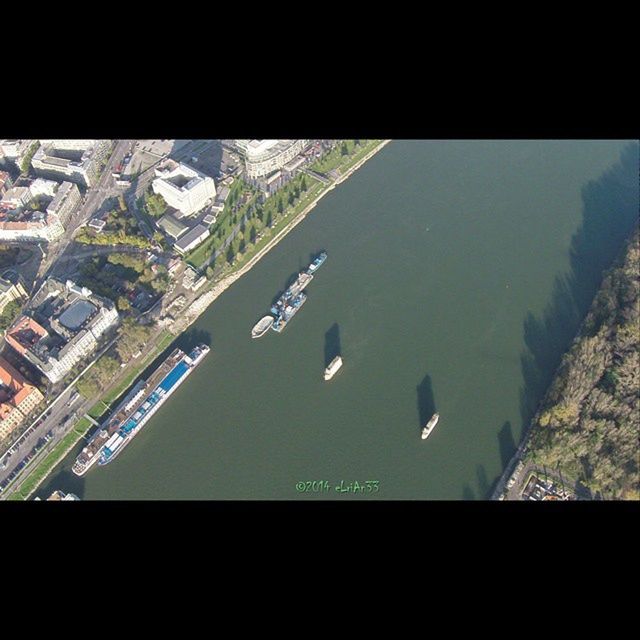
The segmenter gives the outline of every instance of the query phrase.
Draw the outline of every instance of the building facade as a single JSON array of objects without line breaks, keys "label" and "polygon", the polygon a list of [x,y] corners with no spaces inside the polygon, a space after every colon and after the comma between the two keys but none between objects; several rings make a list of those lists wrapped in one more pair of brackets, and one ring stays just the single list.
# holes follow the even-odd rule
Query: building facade
[{"label": "building facade", "polygon": [[13,184],[10,176],[8,172],[0,170],[0,198],[5,194],[7,190],[11,188]]},{"label": "building facade", "polygon": [[153,192],[161,195],[170,207],[174,208],[180,213],[176,215],[180,217],[193,215],[199,211],[215,198],[216,192],[215,184],[213,179],[184,164],[179,164],[172,160],[167,160],[155,170],[156,179],[152,183]]},{"label": "building facade", "polygon": [[0,360],[0,438],[5,438],[17,427],[21,425],[43,400],[43,395],[36,387],[28,383],[20,373],[1,357]]},{"label": "building facade", "polygon": [[62,225],[66,227],[73,213],[79,205],[81,200],[81,194],[76,184],[65,181],[59,187],[52,200],[47,207],[46,211],[48,215],[57,216]]},{"label": "building facade", "polygon": [[25,289],[21,282],[18,279],[15,284],[0,277],[0,312],[1,314],[9,303],[16,300],[24,300],[28,297]]},{"label": "building facade", "polygon": [[29,151],[35,140],[28,140],[4,139],[0,141],[0,160],[4,162],[8,162],[15,165],[19,169],[22,161]]},{"label": "building facade", "polygon": [[[34,180],[27,186],[14,187],[5,193],[0,203],[0,240],[11,241],[52,241],[63,235],[65,227],[74,211],[80,203],[81,195],[77,186],[70,182],[64,182],[60,185],[54,181],[39,178]],[[36,206],[32,208],[35,200]]]},{"label": "building facade", "polygon": [[41,145],[32,158],[32,167],[38,176],[60,178],[88,187],[93,185],[97,177],[102,162],[107,156],[113,143],[109,140],[40,140]]},{"label": "building facade", "polygon": [[74,366],[96,351],[98,347],[98,339],[110,328],[117,324],[119,317],[115,304],[110,300],[94,294],[87,288],[78,286],[70,280],[65,283],[50,277],[35,295],[30,315],[24,315],[10,328],[5,337],[6,342],[23,357],[33,364],[53,383],[59,382],[69,373]]},{"label": "building facade", "polygon": [[290,162],[308,146],[310,140],[235,140],[236,147],[241,153],[245,160],[246,176],[248,180],[254,180],[268,175],[283,168],[286,164]]},{"label": "building facade", "polygon": [[207,226],[202,224],[198,224],[176,242],[175,242],[174,247],[179,253],[184,254],[195,248],[211,235]]}]

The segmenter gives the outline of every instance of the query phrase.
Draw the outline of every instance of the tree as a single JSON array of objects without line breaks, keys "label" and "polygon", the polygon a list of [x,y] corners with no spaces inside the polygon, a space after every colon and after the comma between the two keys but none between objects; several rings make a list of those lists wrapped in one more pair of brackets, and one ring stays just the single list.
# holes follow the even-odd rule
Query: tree
[{"label": "tree", "polygon": [[262,222],[263,221],[264,213],[263,208],[260,206],[259,206],[256,211],[257,218]]},{"label": "tree", "polygon": [[308,188],[307,185],[306,181],[306,177],[303,175],[301,183],[301,187],[302,191],[306,192]]},{"label": "tree", "polygon": [[232,244],[230,243],[227,250],[226,255],[226,261],[230,266],[233,262],[235,256]]},{"label": "tree", "polygon": [[240,254],[243,254],[245,252],[246,246],[245,240],[243,237],[240,241],[238,250]]},{"label": "tree", "polygon": [[152,330],[149,326],[139,324],[130,318],[124,321],[116,346],[116,351],[122,362],[127,362],[137,353],[142,350],[150,335]]},{"label": "tree", "polygon": [[110,356],[104,355],[92,367],[77,383],[77,388],[80,393],[87,398],[95,396],[109,383],[111,382],[120,368],[120,364],[116,358]]},{"label": "tree", "polygon": [[279,196],[277,203],[277,210],[279,214],[282,214],[284,209],[282,200]]},{"label": "tree", "polygon": [[125,202],[124,198],[122,194],[120,194],[118,198],[119,208],[120,206],[120,211],[124,212],[127,211],[127,206]]},{"label": "tree", "polygon": [[0,315],[0,331],[3,331],[10,327],[20,314],[21,309],[21,305],[19,301],[13,300],[7,304],[3,311]]},{"label": "tree", "polygon": [[342,144],[341,147],[341,155],[344,156],[348,155],[348,148],[345,140]]},{"label": "tree", "polygon": [[24,174],[28,173],[31,166],[32,159],[41,144],[37,141],[33,143],[24,157],[20,165],[21,172]]},{"label": "tree", "polygon": [[272,226],[273,221],[272,217],[272,213],[270,210],[267,217],[266,226],[269,228],[273,227]]},{"label": "tree", "polygon": [[289,192],[288,199],[288,203],[290,206],[293,205],[293,204],[295,200],[293,192]]},{"label": "tree", "polygon": [[246,226],[245,220],[244,217],[243,218],[241,221],[240,228],[240,232],[243,233],[245,232]]},{"label": "tree", "polygon": [[252,226],[250,232],[250,240],[251,244],[255,244],[257,234],[256,231],[255,227]]},{"label": "tree", "polygon": [[210,280],[212,279],[214,275],[214,271],[212,267],[210,265],[208,266],[207,267],[205,273],[207,279]]},{"label": "tree", "polygon": [[130,310],[131,306],[127,298],[123,296],[119,296],[117,300],[117,307],[119,311],[125,311]]},{"label": "tree", "polygon": [[158,217],[164,214],[167,208],[167,204],[164,199],[160,194],[148,193],[145,196],[146,210],[151,216]]},{"label": "tree", "polygon": [[116,265],[121,265],[127,268],[130,268],[134,270],[138,273],[143,273],[145,269],[145,261],[141,256],[124,253],[113,253],[107,256],[107,262]]},{"label": "tree", "polygon": [[300,196],[300,188],[296,185],[294,189],[294,195],[295,199],[298,199]]}]

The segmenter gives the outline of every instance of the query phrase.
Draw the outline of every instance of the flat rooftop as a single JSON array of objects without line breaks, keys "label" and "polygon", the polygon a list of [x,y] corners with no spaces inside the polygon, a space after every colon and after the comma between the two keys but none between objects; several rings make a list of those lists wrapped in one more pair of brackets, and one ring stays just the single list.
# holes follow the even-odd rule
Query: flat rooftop
[{"label": "flat rooftop", "polygon": [[70,330],[74,331],[78,329],[97,311],[97,306],[86,300],[77,300],[70,305],[60,316],[58,320],[64,326]]}]

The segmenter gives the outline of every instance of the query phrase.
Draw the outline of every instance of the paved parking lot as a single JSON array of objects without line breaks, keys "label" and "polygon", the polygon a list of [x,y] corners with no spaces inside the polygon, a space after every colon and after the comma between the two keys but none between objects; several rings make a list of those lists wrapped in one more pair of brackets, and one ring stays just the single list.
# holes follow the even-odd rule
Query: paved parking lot
[{"label": "paved parking lot", "polygon": [[172,156],[178,153],[193,141],[189,140],[139,140],[134,147],[134,151],[131,160],[123,172],[125,176],[135,175],[144,171],[156,163],[163,157],[168,155]]}]

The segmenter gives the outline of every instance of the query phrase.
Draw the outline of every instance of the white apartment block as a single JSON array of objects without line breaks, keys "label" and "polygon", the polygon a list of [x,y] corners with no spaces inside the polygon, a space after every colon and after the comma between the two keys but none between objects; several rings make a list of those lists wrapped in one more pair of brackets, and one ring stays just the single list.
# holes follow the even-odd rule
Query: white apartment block
[{"label": "white apartment block", "polygon": [[281,169],[305,149],[309,145],[309,140],[282,140],[235,140],[236,146],[243,155],[245,159],[246,174],[248,179],[254,179],[266,176],[273,172]]},{"label": "white apartment block", "polygon": [[23,315],[6,334],[5,339],[15,350],[32,363],[54,383],[58,382],[64,378],[74,366],[95,352],[98,346],[98,338],[118,322],[119,315],[116,306],[112,301],[93,294],[91,290],[81,287],[70,281],[65,283],[50,277],[35,295],[33,299],[37,307],[34,315],[51,314],[44,321],[44,326],[34,318]]},{"label": "white apartment block", "polygon": [[47,214],[57,216],[60,221],[63,225],[67,224],[72,214],[81,202],[81,194],[76,184],[66,181],[60,185],[53,198],[46,209]]},{"label": "white apartment block", "polygon": [[0,141],[0,160],[5,160],[14,164],[19,168],[22,160],[34,142],[34,140],[26,140],[4,139]]},{"label": "white apartment block", "polygon": [[111,146],[111,141],[107,140],[40,140],[41,145],[32,158],[32,167],[37,174],[46,177],[62,178],[88,187],[92,186],[97,176],[101,161],[104,160]]},{"label": "white apartment block", "polygon": [[58,217],[45,214],[41,214],[28,222],[0,222],[0,240],[4,241],[29,242],[51,242],[64,235],[64,228]]},{"label": "white apartment block", "polygon": [[2,313],[8,304],[12,301],[26,299],[28,296],[26,291],[21,281],[17,280],[15,284],[0,277],[0,313]]},{"label": "white apartment block", "polygon": [[215,184],[213,179],[184,164],[179,164],[172,160],[167,160],[155,170],[156,179],[151,183],[154,193],[162,195],[168,205],[181,213],[181,217],[193,215],[199,211],[215,198],[216,192]]},{"label": "white apartment block", "polygon": [[[32,181],[28,187],[15,187],[7,191],[0,202],[0,240],[9,241],[40,241],[51,242],[64,234],[65,225],[69,220],[72,213],[80,202],[81,197],[79,189],[74,183],[64,182],[60,185],[54,181],[39,178]],[[33,199],[40,196],[52,199],[47,205],[46,211],[37,211],[31,212],[26,208]]]}]

